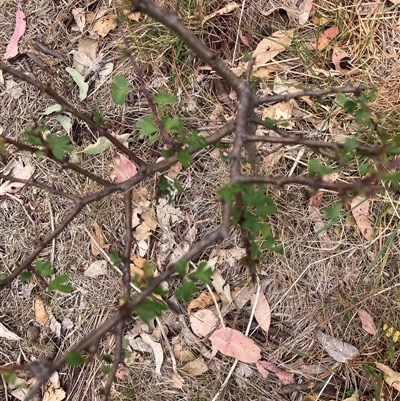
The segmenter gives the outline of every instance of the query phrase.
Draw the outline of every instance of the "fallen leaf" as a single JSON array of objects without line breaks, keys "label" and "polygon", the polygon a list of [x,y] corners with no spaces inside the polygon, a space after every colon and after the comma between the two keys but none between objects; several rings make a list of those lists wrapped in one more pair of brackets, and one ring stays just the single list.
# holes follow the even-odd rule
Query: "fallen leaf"
[{"label": "fallen leaf", "polygon": [[7,79],[5,84],[7,93],[14,99],[17,99],[22,96],[24,92],[23,91],[21,87],[18,83],[11,79]]},{"label": "fallen leaf", "polygon": [[79,97],[80,101],[83,101],[87,96],[89,85],[84,81],[84,77],[76,70],[72,68],[66,66],[66,70],[71,76],[79,88]]},{"label": "fallen leaf", "polygon": [[72,13],[74,17],[74,19],[80,32],[83,32],[86,22],[86,14],[84,9],[82,8],[76,8],[72,10]]},{"label": "fallen leaf", "polygon": [[313,2],[313,0],[305,0],[301,3],[300,7],[298,21],[300,25],[304,25],[308,20],[312,8]]},{"label": "fallen leaf", "polygon": [[[66,392],[61,388],[60,389],[60,384],[57,371],[56,373],[55,371],[52,376],[50,378],[50,386],[46,388],[46,389],[44,393],[42,401],[60,401],[64,400],[66,396]],[[57,379],[51,378],[56,374],[57,378]]]},{"label": "fallen leaf", "polygon": [[240,4],[239,4],[235,2],[230,2],[232,3],[229,3],[224,7],[220,9],[215,11],[207,16],[203,18],[202,23],[203,24],[216,16],[223,15],[227,14],[240,7]]},{"label": "fallen leaf", "polygon": [[316,333],[316,337],[321,344],[325,351],[337,362],[346,363],[351,360],[360,356],[358,349],[352,345],[328,335],[317,329]]},{"label": "fallen leaf", "polygon": [[372,335],[376,335],[376,328],[373,319],[370,314],[368,314],[365,310],[359,309],[357,312],[360,319],[362,323],[362,328],[368,333]]},{"label": "fallen leaf", "polygon": [[141,14],[140,12],[132,12],[130,11],[132,10],[124,9],[124,13],[128,18],[129,19],[136,22],[139,22]]},{"label": "fallen leaf", "polygon": [[175,374],[173,374],[171,378],[171,383],[173,387],[179,389],[183,389],[183,384],[184,384],[182,380]]},{"label": "fallen leaf", "polygon": [[[196,298],[191,301],[188,305],[187,310],[188,314],[190,315],[194,308],[195,309],[202,309],[206,308],[206,307],[214,304],[214,301],[212,296],[210,292],[207,291],[202,293]],[[213,293],[216,300],[219,301],[220,299],[217,293]]]},{"label": "fallen leaf", "polygon": [[276,375],[281,383],[285,385],[294,384],[295,382],[294,378],[294,374],[290,373],[287,372],[277,367],[277,366],[270,362],[268,362],[264,360],[261,360],[257,361],[256,365],[260,373],[263,375],[264,370],[262,368],[266,369],[266,370],[276,374]]},{"label": "fallen leaf", "polygon": [[59,115],[55,115],[54,117],[60,124],[67,133],[68,134],[70,134],[72,127],[72,119],[68,116],[57,114]]},{"label": "fallen leaf", "polygon": [[293,31],[277,31],[272,34],[271,37],[261,40],[254,51],[251,57],[255,58],[254,69],[270,61],[280,53],[286,49],[292,42],[292,37]]},{"label": "fallen leaf", "polygon": [[230,285],[226,283],[224,279],[218,270],[214,270],[214,271],[211,277],[211,282],[213,287],[216,291],[218,293],[219,297],[224,305],[233,303],[233,300],[231,296]]},{"label": "fallen leaf", "polygon": [[[10,175],[17,179],[29,180],[35,172],[35,166],[28,161],[15,160],[10,163],[11,164],[7,167],[11,168]],[[0,196],[9,193],[14,194],[18,192],[22,188],[26,185],[24,184],[26,183],[5,181],[0,187]]]},{"label": "fallen leaf", "polygon": [[18,54],[18,42],[21,37],[24,33],[26,28],[26,24],[25,15],[20,9],[16,13],[16,19],[15,28],[12,36],[7,46],[6,51],[3,56],[4,60],[14,57]]},{"label": "fallen leaf", "polygon": [[[319,191],[317,191],[313,193],[313,194],[310,198],[310,206],[317,207],[319,206],[323,198],[323,192]],[[333,183],[334,182],[339,178],[340,174],[338,173],[333,173],[329,174],[326,174],[322,176],[322,181],[327,182]]]},{"label": "fallen leaf", "polygon": [[102,275],[107,275],[107,261],[103,260],[97,260],[90,264],[90,266],[85,270],[84,275],[88,277],[95,278]]},{"label": "fallen leaf", "polygon": [[294,122],[290,120],[293,114],[294,104],[292,101],[282,101],[266,108],[263,110],[262,119],[268,118],[274,120],[279,121],[278,125],[280,128],[289,129],[293,128]]},{"label": "fallen leaf", "polygon": [[[271,313],[269,304],[264,294],[265,293],[260,292],[259,295],[257,304],[255,308],[254,316],[261,328],[268,334],[271,321]],[[258,294],[254,294],[251,298],[251,304],[254,305]]]},{"label": "fallen leaf", "polygon": [[351,396],[343,400],[344,401],[359,401],[359,398],[358,393],[356,390]]},{"label": "fallen leaf", "polygon": [[209,337],[214,349],[215,348],[223,354],[234,358],[246,363],[256,363],[261,357],[261,349],[255,344],[253,340],[247,337],[238,331],[230,328],[219,328]]},{"label": "fallen leaf", "polygon": [[95,22],[92,29],[102,37],[105,37],[109,32],[117,27],[117,16],[113,14],[109,14],[102,17]]},{"label": "fallen leaf", "polygon": [[177,361],[181,363],[184,362],[188,362],[192,361],[196,358],[193,352],[188,348],[184,342],[180,342],[182,343],[175,344],[173,347],[173,353]]},{"label": "fallen leaf", "polygon": [[400,391],[400,374],[389,367],[381,363],[377,362],[375,362],[376,367],[384,373],[384,379],[387,384],[395,389],[395,390]]},{"label": "fallen leaf", "polygon": [[164,356],[162,347],[159,343],[155,342],[149,334],[145,333],[141,333],[140,335],[144,342],[145,342],[150,345],[153,351],[155,359],[155,366],[156,364],[155,370],[158,375],[161,375],[161,367],[163,362]]},{"label": "fallen leaf", "polygon": [[354,197],[351,202],[351,208],[352,214],[361,233],[366,240],[370,241],[373,236],[373,229],[372,224],[369,213],[370,201],[364,198],[358,197]]},{"label": "fallen leaf", "polygon": [[329,21],[329,19],[324,17],[321,17],[317,15],[314,15],[312,18],[313,25],[314,24],[318,26],[327,24]]},{"label": "fallen leaf", "polygon": [[211,310],[206,309],[202,309],[190,315],[190,321],[192,330],[199,338],[205,337],[209,334],[218,326],[219,320]]},{"label": "fallen leaf", "polygon": [[96,71],[99,67],[99,43],[97,40],[90,38],[86,37],[78,40],[78,49],[73,52],[73,65],[74,69],[84,76],[92,71]]},{"label": "fallen leaf", "polygon": [[122,154],[118,154],[114,162],[114,166],[110,174],[110,178],[117,183],[123,182],[136,175],[137,173],[137,168],[126,156]]},{"label": "fallen leaf", "polygon": [[339,27],[335,26],[331,26],[323,32],[320,35],[317,40],[316,47],[317,50],[322,50],[326,48],[329,44],[339,33],[340,32]]},{"label": "fallen leaf", "polygon": [[42,326],[44,326],[48,321],[49,320],[49,316],[46,310],[43,301],[39,298],[41,297],[36,296],[35,299],[34,303],[35,321]]},{"label": "fallen leaf", "polygon": [[14,341],[18,341],[23,339],[8,329],[1,323],[0,324],[0,337],[3,338]]},{"label": "fallen leaf", "polygon": [[182,370],[186,373],[191,376],[198,376],[208,371],[208,366],[204,358],[200,357],[190,362],[182,367]]},{"label": "fallen leaf", "polygon": [[126,381],[128,377],[128,375],[126,371],[119,369],[117,369],[115,373],[115,377],[116,377],[121,380],[124,381]]},{"label": "fallen leaf", "polygon": [[8,386],[9,390],[13,390],[9,393],[18,400],[23,401],[25,400],[25,397],[29,390],[29,383],[24,380],[18,377],[17,377],[15,381],[12,383],[8,383]]},{"label": "fallen leaf", "polygon": [[100,86],[106,81],[108,76],[113,72],[114,68],[114,63],[112,62],[108,62],[104,64],[104,65],[98,73],[98,77],[96,78],[95,85],[96,88]]},{"label": "fallen leaf", "polygon": [[130,273],[132,278],[139,277],[137,278],[142,278],[144,275],[143,266],[146,261],[146,259],[139,257],[134,257],[133,260],[134,264],[130,264]]},{"label": "fallen leaf", "polygon": [[98,248],[99,245],[102,249],[106,249],[110,246],[104,244],[104,241],[102,231],[98,223],[96,221],[93,223],[94,233],[92,234],[93,238],[90,238],[91,248],[92,255],[96,257],[100,254],[100,250]]}]

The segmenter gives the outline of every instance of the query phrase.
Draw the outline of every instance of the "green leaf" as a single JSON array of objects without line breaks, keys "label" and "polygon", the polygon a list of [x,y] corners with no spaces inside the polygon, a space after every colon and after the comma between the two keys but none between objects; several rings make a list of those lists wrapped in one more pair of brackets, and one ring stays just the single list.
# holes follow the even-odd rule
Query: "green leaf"
[{"label": "green leaf", "polygon": [[67,67],[66,70],[71,76],[79,88],[79,97],[80,101],[83,101],[87,96],[89,85],[84,81],[84,77],[77,71],[71,67]]},{"label": "green leaf", "polygon": [[184,299],[186,302],[190,300],[193,294],[199,291],[197,287],[191,282],[187,280],[184,280],[181,285],[177,290],[175,293],[176,300]]},{"label": "green leaf", "polygon": [[98,138],[95,144],[91,144],[81,151],[81,152],[86,154],[89,155],[96,155],[100,154],[110,147],[111,143],[107,138],[102,136]]},{"label": "green leaf", "polygon": [[3,375],[4,379],[7,383],[12,384],[16,381],[17,377],[17,374],[14,372],[5,372]]},{"label": "green leaf", "polygon": [[140,134],[144,136],[148,136],[158,131],[158,128],[149,116],[145,116],[145,117],[137,122],[137,127],[139,130]]},{"label": "green leaf", "polygon": [[109,255],[110,259],[115,266],[119,266],[122,261],[122,258],[121,258],[116,250],[113,250]]},{"label": "green leaf", "polygon": [[308,167],[310,176],[314,176],[317,174],[321,175],[333,173],[333,169],[321,165],[319,161],[316,159],[310,159],[308,163]]},{"label": "green leaf", "polygon": [[338,221],[340,217],[340,212],[342,208],[342,204],[340,202],[330,207],[326,207],[324,210],[324,212],[327,218],[334,222]]},{"label": "green leaf", "polygon": [[60,112],[62,110],[62,106],[59,104],[54,104],[54,105],[47,107],[43,113],[40,113],[45,116],[46,116],[51,114],[55,112]]},{"label": "green leaf", "polygon": [[72,122],[71,117],[59,114],[57,115],[54,116],[54,117],[60,124],[67,133],[68,134],[70,134],[72,127]]},{"label": "green leaf", "polygon": [[58,159],[61,160],[64,156],[66,152],[71,152],[74,148],[69,142],[69,138],[66,136],[61,136],[61,137],[51,134],[49,134],[46,139],[54,156]]},{"label": "green leaf", "polygon": [[39,274],[44,277],[49,277],[54,274],[54,270],[51,268],[52,266],[50,261],[45,261],[37,260],[35,263],[35,268],[38,274]]},{"label": "green leaf", "polygon": [[111,369],[111,367],[103,364],[101,366],[101,371],[102,373],[107,375],[108,374],[110,373]]},{"label": "green leaf", "polygon": [[153,277],[155,269],[155,266],[151,264],[146,261],[143,264],[142,270],[143,270],[145,277],[151,278],[152,277]]},{"label": "green leaf", "polygon": [[6,143],[4,139],[5,138],[0,138],[0,154],[4,154],[6,149]]},{"label": "green leaf", "polygon": [[177,155],[178,162],[179,161],[182,165],[182,166],[186,168],[189,167],[193,159],[191,155],[189,153],[187,149],[182,149],[184,150],[179,151]]},{"label": "green leaf", "polygon": [[201,282],[205,285],[211,284],[210,283],[210,278],[213,273],[212,269],[208,267],[208,265],[207,261],[200,261],[198,265],[196,270],[188,275],[188,278],[193,281],[197,280]]},{"label": "green leaf", "polygon": [[359,164],[358,170],[361,177],[362,177],[368,172],[369,168],[369,163],[364,163],[360,165]]},{"label": "green leaf", "polygon": [[96,106],[92,108],[93,117],[95,122],[97,126],[101,127],[105,127],[105,119],[103,115]]},{"label": "green leaf", "polygon": [[129,340],[125,338],[122,342],[122,355],[123,359],[125,359],[129,358],[132,354],[132,352],[131,352],[127,350],[128,346],[130,346],[129,341]]},{"label": "green leaf", "polygon": [[165,305],[155,301],[147,299],[145,299],[140,305],[135,308],[134,307],[134,311],[144,323],[148,323],[153,319],[156,317],[161,316],[162,312],[168,309]]},{"label": "green leaf", "polygon": [[357,103],[351,100],[347,100],[344,104],[343,107],[346,112],[350,114],[351,114],[357,109],[358,105]]},{"label": "green leaf", "polygon": [[206,142],[205,138],[199,135],[196,131],[192,131],[192,135],[191,135],[187,138],[186,139],[186,144],[193,148],[195,150],[204,148],[206,146]]},{"label": "green leaf", "polygon": [[105,354],[101,356],[101,360],[102,360],[107,363],[111,364],[113,361],[112,357],[108,354]]},{"label": "green leaf", "polygon": [[174,269],[179,275],[183,276],[186,273],[187,263],[186,261],[179,261],[174,264]]},{"label": "green leaf", "polygon": [[178,180],[176,179],[174,179],[173,182],[173,184],[175,188],[178,192],[180,194],[181,194],[185,191],[184,190],[182,186]]},{"label": "green leaf", "polygon": [[169,95],[165,93],[161,92],[159,92],[159,93],[155,95],[151,95],[152,100],[157,104],[173,104],[178,102],[178,97]]},{"label": "green leaf", "polygon": [[166,117],[161,118],[161,122],[166,131],[171,133],[175,133],[182,134],[183,132],[183,121],[178,117],[172,117],[174,118]]},{"label": "green leaf", "polygon": [[32,273],[27,271],[23,271],[20,275],[20,280],[24,282],[26,282],[30,280],[32,276]]},{"label": "green leaf", "polygon": [[161,156],[166,159],[172,157],[174,153],[169,149],[163,149],[161,152]]},{"label": "green leaf", "polygon": [[0,273],[0,281],[1,281],[7,278],[7,274],[3,273]]},{"label": "green leaf", "polygon": [[127,82],[126,78],[120,75],[116,75],[118,76],[115,76],[114,81],[111,85],[111,95],[113,100],[116,105],[123,105],[125,101],[125,98],[130,89]]},{"label": "green leaf", "polygon": [[53,291],[57,290],[64,293],[69,293],[72,291],[72,287],[69,285],[63,284],[69,280],[69,276],[67,275],[61,275],[53,279],[48,285],[48,290]]},{"label": "green leaf", "polygon": [[233,202],[232,201],[237,193],[241,191],[241,185],[239,184],[233,184],[231,185],[226,187],[220,188],[217,192],[218,197],[220,198],[227,203]]},{"label": "green leaf", "polygon": [[267,127],[274,127],[276,125],[277,121],[269,118],[265,118],[263,121],[263,124]]},{"label": "green leaf", "polygon": [[153,293],[161,296],[166,296],[170,293],[169,292],[166,288],[165,290],[161,285],[158,285],[153,291]]},{"label": "green leaf", "polygon": [[67,365],[72,366],[77,366],[82,364],[85,363],[85,359],[80,352],[76,351],[71,351],[67,353]]},{"label": "green leaf", "polygon": [[350,153],[351,152],[357,148],[358,144],[357,140],[354,138],[347,138],[343,145],[343,147],[346,153]]}]

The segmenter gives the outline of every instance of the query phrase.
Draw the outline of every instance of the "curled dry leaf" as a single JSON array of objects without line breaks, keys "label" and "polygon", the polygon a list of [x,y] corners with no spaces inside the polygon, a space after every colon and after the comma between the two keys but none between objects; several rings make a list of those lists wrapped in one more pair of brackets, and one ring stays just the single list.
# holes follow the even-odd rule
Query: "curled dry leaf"
[{"label": "curled dry leaf", "polygon": [[215,331],[210,337],[213,347],[223,354],[234,358],[245,363],[256,363],[261,357],[261,349],[255,344],[253,340],[247,337],[238,331],[230,328],[222,328]]},{"label": "curled dry leaf", "polygon": [[117,27],[117,16],[113,14],[109,14],[104,16],[100,18],[95,22],[92,29],[102,37],[105,37],[109,32]]},{"label": "curled dry leaf", "polygon": [[361,233],[366,240],[370,241],[373,236],[373,229],[372,224],[369,213],[370,201],[364,198],[358,197],[354,197],[351,202],[352,214]]},{"label": "curled dry leaf", "polygon": [[43,326],[47,323],[49,319],[49,315],[46,310],[43,301],[39,298],[41,297],[36,296],[35,299],[34,303],[35,321],[42,326]]},{"label": "curled dry leaf", "polygon": [[0,324],[0,337],[3,338],[10,340],[17,341],[21,340],[21,337],[20,337],[8,329],[1,323]]},{"label": "curled dry leaf", "polygon": [[281,383],[285,385],[294,384],[295,382],[293,373],[289,373],[277,367],[277,366],[270,362],[268,362],[264,360],[260,360],[256,362],[256,366],[258,370],[263,377],[266,377],[268,373],[266,372],[269,371],[275,373]]},{"label": "curled dry leaf", "polygon": [[346,363],[351,360],[360,356],[358,349],[352,345],[341,340],[335,338],[326,334],[319,330],[316,330],[316,337],[321,344],[325,351],[337,362]]},{"label": "curled dry leaf", "polygon": [[4,60],[14,57],[18,54],[18,42],[24,33],[26,28],[26,24],[25,15],[20,9],[16,13],[16,19],[15,28],[12,36],[7,46],[6,51],[3,56]]},{"label": "curled dry leaf", "polygon": [[395,389],[395,390],[400,391],[400,374],[389,367],[381,363],[376,362],[375,364],[378,369],[384,373],[384,379],[387,384]]},{"label": "curled dry leaf", "polygon": [[145,333],[141,333],[140,335],[143,341],[150,345],[153,350],[153,351],[155,358],[155,362],[156,366],[155,370],[158,375],[161,375],[161,367],[163,362],[164,356],[162,347],[159,343],[155,342],[149,334]]},{"label": "curled dry leaf", "polygon": [[122,154],[118,154],[115,160],[113,169],[110,174],[110,178],[117,183],[123,182],[136,175],[137,173],[137,168],[126,156]]},{"label": "curled dry leaf", "polygon": [[360,319],[362,323],[362,328],[368,333],[372,335],[376,335],[376,327],[374,323],[373,319],[370,314],[368,314],[365,310],[359,309],[357,312]]},{"label": "curled dry leaf", "polygon": [[229,3],[224,7],[220,9],[219,9],[214,12],[203,18],[202,23],[203,24],[214,17],[219,15],[223,15],[227,14],[240,7],[240,4],[239,4],[235,2],[230,2],[232,3]]},{"label": "curled dry leaf", "polygon": [[[188,314],[190,315],[194,308],[195,309],[203,309],[214,304],[214,301],[212,296],[210,292],[203,292],[196,298],[191,301],[190,302],[187,309]],[[220,299],[217,293],[213,293],[214,296],[217,301],[221,300]]]},{"label": "curled dry leaf", "polygon": [[[257,304],[255,308],[255,317],[258,323],[263,330],[264,330],[267,335],[268,333],[271,321],[271,313],[269,304],[264,294],[261,292],[259,295]],[[251,304],[254,305],[258,294],[254,294],[251,298]]]},{"label": "curled dry leaf", "polygon": [[85,9],[83,8],[76,8],[72,10],[72,13],[74,17],[74,19],[80,32],[83,32],[86,22],[86,16]]},{"label": "curled dry leaf", "polygon": [[270,61],[280,53],[284,51],[292,42],[293,30],[285,32],[281,31],[274,32],[271,36],[260,41],[252,55],[253,58],[255,58],[254,69]]},{"label": "curled dry leaf", "polygon": [[190,317],[191,327],[194,333],[199,337],[205,337],[213,331],[217,326],[219,322],[218,319],[212,311],[207,309],[203,309],[193,313]]}]

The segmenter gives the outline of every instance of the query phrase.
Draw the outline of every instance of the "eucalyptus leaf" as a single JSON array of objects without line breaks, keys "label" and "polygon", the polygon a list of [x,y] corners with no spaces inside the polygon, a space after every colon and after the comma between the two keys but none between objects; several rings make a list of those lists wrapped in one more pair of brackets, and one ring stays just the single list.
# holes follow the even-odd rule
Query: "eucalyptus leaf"
[{"label": "eucalyptus leaf", "polygon": [[75,82],[78,86],[80,91],[79,96],[80,101],[83,101],[87,96],[89,85],[84,81],[84,77],[77,71],[71,67],[67,67],[66,70],[71,76]]}]

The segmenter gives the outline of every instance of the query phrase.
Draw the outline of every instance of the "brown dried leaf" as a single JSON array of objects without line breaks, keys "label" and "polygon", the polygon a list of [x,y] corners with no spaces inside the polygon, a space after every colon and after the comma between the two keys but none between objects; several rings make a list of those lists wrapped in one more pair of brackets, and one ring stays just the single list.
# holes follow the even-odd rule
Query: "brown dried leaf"
[{"label": "brown dried leaf", "polygon": [[216,330],[210,337],[213,347],[223,354],[234,358],[245,363],[256,363],[261,357],[261,349],[254,343],[255,342],[238,331],[230,328],[222,328]]},{"label": "brown dried leaf", "polygon": [[94,233],[92,234],[94,239],[90,239],[92,255],[96,257],[100,254],[100,252],[97,246],[98,244],[102,249],[110,247],[108,245],[104,245],[103,234],[102,236],[102,231],[98,223],[96,221],[93,223]]},{"label": "brown dried leaf", "polygon": [[255,58],[254,69],[270,61],[289,46],[291,45],[292,41],[293,30],[285,32],[281,31],[274,32],[271,36],[260,41],[252,55],[253,58]]},{"label": "brown dried leaf", "polygon": [[304,25],[308,20],[312,8],[313,2],[313,0],[305,0],[301,3],[300,7],[298,21],[300,25]]},{"label": "brown dried leaf", "polygon": [[[310,198],[310,206],[317,207],[319,206],[322,200],[323,196],[323,192],[319,191],[316,191]],[[322,180],[325,182],[329,182],[331,183],[336,181],[340,175],[339,173],[330,173],[332,174],[327,174],[322,176]]]},{"label": "brown dried leaf", "polygon": [[279,121],[282,121],[277,125],[281,128],[288,129],[292,129],[295,123],[291,119],[293,114],[294,104],[292,101],[282,101],[266,108],[263,110],[262,119],[266,119],[267,118]]},{"label": "brown dried leaf", "polygon": [[364,237],[366,239],[369,241],[373,238],[373,230],[372,223],[370,218],[369,211],[370,201],[364,198],[358,197],[354,197],[351,202],[352,214],[361,233]]},{"label": "brown dried leaf", "polygon": [[74,51],[73,58],[73,68],[77,71],[84,77],[88,72],[97,70],[99,66],[99,45],[98,41],[90,38],[86,38],[79,39],[77,51]]},{"label": "brown dried leaf", "polygon": [[122,154],[118,154],[114,162],[114,166],[110,174],[110,178],[117,183],[123,182],[136,175],[137,173],[137,168],[126,156]]},{"label": "brown dried leaf", "polygon": [[339,33],[340,32],[339,27],[335,26],[332,26],[327,29],[318,37],[316,45],[316,49],[318,50],[322,50],[326,48],[329,44]]},{"label": "brown dried leaf", "polygon": [[173,387],[179,389],[183,389],[183,384],[184,384],[182,380],[175,374],[173,374],[171,378],[171,383]]},{"label": "brown dried leaf", "polygon": [[95,22],[92,29],[102,37],[105,37],[109,32],[117,27],[117,16],[114,14],[110,14],[102,17]]},{"label": "brown dried leaf", "polygon": [[266,378],[265,374],[266,376],[265,370],[275,373],[282,384],[286,385],[293,384],[295,383],[294,376],[294,374],[290,373],[287,372],[277,367],[277,366],[270,362],[268,362],[264,360],[259,360],[256,364],[257,368],[262,376]]},{"label": "brown dried leaf", "polygon": [[35,321],[42,326],[43,326],[47,323],[49,319],[49,315],[46,310],[43,301],[39,298],[41,297],[36,296],[35,299],[34,305],[35,317]]},{"label": "brown dried leaf", "polygon": [[10,340],[17,341],[23,339],[8,329],[1,323],[0,324],[0,337],[3,338]]},{"label": "brown dried leaf", "polygon": [[74,17],[74,19],[80,32],[83,32],[86,22],[86,14],[84,8],[74,8],[72,11],[72,13]]},{"label": "brown dried leaf", "polygon": [[[271,321],[271,313],[269,304],[264,294],[265,293],[260,292],[255,310],[255,317],[258,323],[263,330],[268,334]],[[251,304],[254,305],[258,294],[254,294],[251,298]]]},{"label": "brown dried leaf", "polygon": [[184,366],[182,368],[183,371],[189,375],[194,376],[198,376],[208,371],[208,366],[204,358],[200,357],[195,360],[190,362]]},{"label": "brown dried leaf", "polygon": [[[206,307],[214,304],[214,301],[212,295],[208,292],[203,292],[196,298],[191,301],[190,302],[187,308],[187,311],[189,315],[190,315],[193,309],[202,309],[206,308]],[[213,293],[217,301],[221,300],[220,299],[217,293]]]},{"label": "brown dried leaf", "polygon": [[400,373],[397,372],[385,365],[381,363],[377,362],[375,362],[376,367],[384,373],[384,379],[387,384],[395,389],[395,390],[400,391]]},{"label": "brown dried leaf", "polygon": [[362,328],[368,333],[372,335],[376,335],[376,327],[373,320],[372,316],[365,311],[366,310],[359,309],[357,312],[362,323]]},{"label": "brown dried leaf", "polygon": [[154,341],[150,335],[146,333],[141,333],[140,335],[143,341],[150,345],[153,350],[153,351],[155,358],[155,363],[156,365],[155,370],[158,375],[161,375],[161,367],[163,362],[164,356],[163,350],[161,344],[158,344],[160,343]]},{"label": "brown dried leaf", "polygon": [[[6,168],[12,168],[10,173],[13,177],[18,179],[29,180],[35,172],[35,166],[27,160],[21,161],[23,160],[13,160]],[[17,193],[17,192],[26,185],[24,183],[16,182],[5,181],[0,187],[0,196],[9,193],[13,194]]]},{"label": "brown dried leaf", "polygon": [[239,4],[235,2],[230,2],[232,3],[229,3],[224,7],[220,9],[215,11],[207,16],[203,18],[202,23],[203,24],[216,16],[223,15],[227,14],[240,7],[240,4]]}]

